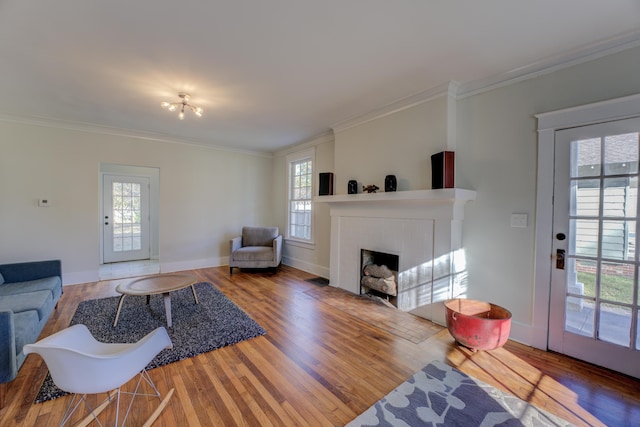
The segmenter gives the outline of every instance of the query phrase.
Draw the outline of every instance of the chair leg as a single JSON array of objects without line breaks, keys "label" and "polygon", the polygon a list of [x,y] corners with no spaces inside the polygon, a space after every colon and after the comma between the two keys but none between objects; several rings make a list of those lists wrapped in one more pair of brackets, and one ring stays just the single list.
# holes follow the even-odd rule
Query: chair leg
[{"label": "chair leg", "polygon": [[167,394],[165,397],[156,409],[143,425],[143,427],[150,427],[153,423],[156,420],[167,405],[175,390],[173,387]]},{"label": "chair leg", "polygon": [[234,274],[233,273],[233,267],[230,266],[229,269],[230,275]]},{"label": "chair leg", "polygon": [[[101,424],[97,418],[112,401],[114,397],[118,394],[118,390],[112,390],[107,397],[99,406],[94,409],[91,408],[87,403],[84,395],[82,398],[89,409],[90,413],[79,423],[74,427],[85,427],[95,420],[100,424]],[[75,410],[75,409],[68,416],[69,419]]]},{"label": "chair leg", "polygon": [[[149,427],[160,415],[168,403],[176,389],[172,388],[163,399],[146,370],[142,370],[139,374],[133,392],[122,391],[118,388],[109,392],[107,398],[94,409],[89,404],[86,399],[86,395],[80,395],[74,394],[61,421],[60,426],[65,425],[71,418],[80,404],[84,402],[90,413],[74,427],[85,427],[95,420],[100,425],[102,425],[98,417],[115,399],[116,403],[116,411],[115,418],[116,426],[123,426],[126,422],[136,396],[142,396],[157,397],[161,402],[142,427]],[[123,394],[130,395],[131,397],[122,421],[120,421],[120,396]],[[146,382],[153,391],[153,393],[145,393],[141,392],[140,387],[142,382]]]}]

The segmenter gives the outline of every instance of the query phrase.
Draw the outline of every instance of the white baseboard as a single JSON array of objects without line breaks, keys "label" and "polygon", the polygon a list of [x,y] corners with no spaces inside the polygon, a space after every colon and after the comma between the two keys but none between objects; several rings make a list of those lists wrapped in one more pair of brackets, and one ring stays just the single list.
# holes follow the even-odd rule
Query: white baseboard
[{"label": "white baseboard", "polygon": [[228,257],[222,257],[218,258],[211,258],[195,260],[191,260],[175,262],[160,263],[160,272],[165,273],[181,271],[204,268],[217,267],[221,266],[228,265]]},{"label": "white baseboard", "polygon": [[527,345],[531,346],[533,342],[533,327],[530,325],[519,323],[512,320],[511,325],[510,335],[509,339]]},{"label": "white baseboard", "polygon": [[330,268],[314,264],[305,261],[293,258],[284,256],[282,262],[284,264],[292,267],[321,277],[328,278],[330,277]]},{"label": "white baseboard", "polygon": [[89,271],[64,273],[62,278],[63,286],[95,282],[99,281],[99,274],[98,270],[93,270]]}]

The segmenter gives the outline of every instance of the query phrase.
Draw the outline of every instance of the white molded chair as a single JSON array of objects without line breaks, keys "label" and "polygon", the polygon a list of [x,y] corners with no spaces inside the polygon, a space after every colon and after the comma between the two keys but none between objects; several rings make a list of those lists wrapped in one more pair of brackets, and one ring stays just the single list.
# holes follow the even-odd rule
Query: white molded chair
[{"label": "white molded chair", "polygon": [[[155,396],[161,399],[160,394],[145,369],[148,363],[163,349],[172,347],[172,343],[164,327],[158,328],[148,334],[136,343],[128,344],[103,343],[96,340],[85,325],[78,324],[70,327],[32,344],[24,345],[24,354],[37,353],[43,358],[57,387],[74,395],[60,424],[61,426],[67,423],[82,401],[91,412],[79,425],[86,425],[94,419],[102,426],[97,417],[117,396],[116,425],[118,425],[121,394],[131,394],[131,400],[121,425],[124,425],[136,395]],[[94,394],[110,392],[105,400],[95,410],[86,402],[86,394]],[[171,389],[165,398],[144,425],[151,425],[160,414],[175,391]],[[137,375],[140,374],[133,392],[121,392],[119,388]],[[154,394],[138,393],[143,378],[153,390]]]}]

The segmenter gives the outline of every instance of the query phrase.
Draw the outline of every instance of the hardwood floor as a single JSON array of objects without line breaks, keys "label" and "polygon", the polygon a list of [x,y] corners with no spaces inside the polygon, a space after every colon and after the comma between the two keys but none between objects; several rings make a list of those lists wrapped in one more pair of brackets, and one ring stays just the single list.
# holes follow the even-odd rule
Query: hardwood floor
[{"label": "hardwood floor", "polygon": [[[266,335],[152,370],[150,374],[162,394],[175,387],[175,395],[154,426],[247,426],[280,425],[341,426],[354,418],[432,360],[441,360],[465,372],[578,425],[636,426],[640,424],[640,381],[556,354],[541,351],[510,341],[502,348],[494,351],[473,353],[456,345],[446,330],[427,321],[330,287],[319,287],[304,280],[312,275],[283,265],[277,274],[236,272],[230,277],[227,267],[193,270],[199,278],[212,283],[268,331]],[[39,356],[29,355],[17,378],[9,384],[6,407],[0,411],[0,426],[42,426],[58,424],[69,397],[38,404],[32,403],[47,370]],[[47,324],[42,337],[67,327],[80,301],[116,295],[115,286],[118,281],[66,286],[58,308]],[[157,399],[137,401],[129,425],[140,425],[158,404]],[[110,407],[102,416],[113,424],[116,408]]]}]

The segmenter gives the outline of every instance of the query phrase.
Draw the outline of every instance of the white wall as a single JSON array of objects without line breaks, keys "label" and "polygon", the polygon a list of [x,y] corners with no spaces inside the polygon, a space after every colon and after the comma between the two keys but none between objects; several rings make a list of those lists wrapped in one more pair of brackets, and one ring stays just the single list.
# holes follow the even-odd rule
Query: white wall
[{"label": "white wall", "polygon": [[[633,94],[640,92],[640,48],[634,48],[585,63],[457,100],[454,132],[447,128],[447,121],[452,119],[446,96],[337,132],[335,139],[336,194],[346,194],[347,180],[358,179],[359,192],[362,184],[375,184],[383,188],[385,174],[397,175],[400,191],[431,188],[430,155],[447,148],[447,140],[454,133],[456,149],[456,187],[477,190],[477,200],[466,204],[463,236],[468,272],[468,297],[489,300],[510,309],[513,313],[512,338],[527,343],[532,343],[534,276],[534,242],[537,154],[537,140],[535,114]],[[511,213],[527,213],[529,221],[527,228],[510,228]],[[316,260],[324,259],[321,254],[315,253]]]},{"label": "white wall", "polygon": [[[174,271],[207,266],[223,265],[228,262],[228,240],[239,233],[243,225],[271,224],[274,220],[271,200],[272,160],[269,156],[206,148],[190,145],[147,140],[0,121],[0,263],[42,259],[61,258],[65,284],[97,281],[100,260],[99,173],[101,163],[126,164],[160,169],[159,226],[159,251],[161,271]],[[37,206],[38,198],[49,198],[51,206],[43,209]]]},{"label": "white wall", "polygon": [[391,174],[396,175],[398,191],[425,189],[431,188],[431,171],[430,156],[447,148],[447,98],[444,96],[416,106],[336,133],[335,148],[336,194],[347,194],[347,184],[349,180],[358,180],[358,192],[362,192],[362,185],[376,184],[383,192],[385,176]]}]

